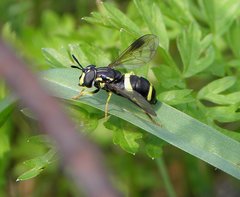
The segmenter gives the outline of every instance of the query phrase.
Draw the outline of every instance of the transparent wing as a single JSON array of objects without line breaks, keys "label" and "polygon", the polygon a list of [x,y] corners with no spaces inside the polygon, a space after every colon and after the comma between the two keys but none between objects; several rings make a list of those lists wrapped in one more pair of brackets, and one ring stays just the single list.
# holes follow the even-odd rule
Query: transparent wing
[{"label": "transparent wing", "polygon": [[111,83],[112,84],[105,84],[108,86],[109,90],[114,90],[121,95],[126,98],[127,98],[144,110],[147,113],[151,115],[156,116],[156,114],[151,105],[146,100],[142,95],[135,91],[129,91],[122,89],[121,89],[117,86],[116,85]]},{"label": "transparent wing", "polygon": [[113,67],[121,65],[142,65],[148,63],[153,57],[154,56],[159,43],[158,37],[155,35],[151,34],[147,34],[139,38],[132,43],[128,48],[123,51],[117,59],[107,66],[109,67]]}]

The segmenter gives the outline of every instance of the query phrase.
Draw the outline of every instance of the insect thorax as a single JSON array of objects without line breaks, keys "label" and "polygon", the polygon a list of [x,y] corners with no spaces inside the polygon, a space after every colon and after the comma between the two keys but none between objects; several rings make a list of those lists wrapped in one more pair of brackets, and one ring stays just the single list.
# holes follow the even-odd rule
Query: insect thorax
[{"label": "insect thorax", "polygon": [[120,81],[123,75],[118,71],[108,67],[99,67],[98,69],[97,67],[95,82],[94,81],[94,86],[98,88],[104,88],[106,82],[107,83],[111,83]]}]

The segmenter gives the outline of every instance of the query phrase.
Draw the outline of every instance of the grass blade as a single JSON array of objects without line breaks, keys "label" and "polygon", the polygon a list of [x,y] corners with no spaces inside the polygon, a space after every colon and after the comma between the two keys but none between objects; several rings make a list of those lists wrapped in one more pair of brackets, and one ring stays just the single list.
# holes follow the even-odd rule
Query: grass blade
[{"label": "grass blade", "polygon": [[[208,126],[174,108],[163,103],[156,105],[155,110],[162,127],[160,127],[150,121],[148,117],[137,107],[135,105],[124,98],[115,95],[114,94],[109,106],[109,113],[113,115],[129,122],[146,131],[191,154],[237,178],[240,179],[240,161],[239,157],[240,151],[240,143],[226,136],[214,129]],[[54,69],[43,72],[43,77],[45,80],[48,87],[54,91],[55,96],[68,100],[79,92],[80,88],[77,86],[79,73],[72,69]],[[100,92],[92,96],[85,96],[74,102],[79,102],[93,107],[100,110],[104,111],[105,103],[108,95],[103,91]]]}]

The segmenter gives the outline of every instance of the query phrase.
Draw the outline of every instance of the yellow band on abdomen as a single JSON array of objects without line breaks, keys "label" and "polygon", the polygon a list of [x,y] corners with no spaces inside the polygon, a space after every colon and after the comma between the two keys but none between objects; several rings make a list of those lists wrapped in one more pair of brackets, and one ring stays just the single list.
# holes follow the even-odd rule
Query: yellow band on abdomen
[{"label": "yellow band on abdomen", "polygon": [[150,84],[147,97],[147,101],[151,101],[152,97],[152,94],[153,88],[152,84]]},{"label": "yellow band on abdomen", "polygon": [[131,77],[132,73],[126,73],[124,76],[124,88],[129,91],[133,91],[130,80],[130,75]]}]

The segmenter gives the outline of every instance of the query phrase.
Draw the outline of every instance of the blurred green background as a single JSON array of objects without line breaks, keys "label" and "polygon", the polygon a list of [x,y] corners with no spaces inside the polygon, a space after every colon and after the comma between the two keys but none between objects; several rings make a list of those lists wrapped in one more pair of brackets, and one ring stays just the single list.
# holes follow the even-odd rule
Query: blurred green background
[{"label": "blurred green background", "polygon": [[[157,151],[158,158],[153,160],[144,152],[144,142],[130,146],[119,143],[116,136],[122,131],[127,132],[126,136],[135,135],[134,140],[140,138],[139,129],[117,118],[112,118],[111,123],[107,126],[102,118],[102,112],[87,106],[82,105],[78,108],[70,105],[66,109],[76,123],[85,125],[89,137],[95,142],[104,153],[113,184],[126,196],[236,196],[240,196],[240,184],[239,180],[172,146],[161,142],[162,144]],[[108,20],[99,23],[97,14],[103,12],[100,1],[86,0],[74,0],[70,1],[62,0],[28,0],[0,0],[0,23],[2,38],[16,49],[16,53],[25,59],[31,69],[37,72],[59,66],[49,64],[42,53],[42,48],[53,48],[60,54],[66,54],[65,50],[72,43],[81,45],[82,55],[80,62],[84,65],[90,64],[106,65],[123,49],[128,46],[137,34],[131,32],[127,27],[120,32],[118,21],[114,21],[111,25]],[[0,196],[81,196],[73,185],[64,175],[58,165],[58,159],[51,156],[51,164],[45,166],[45,170],[39,169],[35,170],[32,179],[16,182],[20,175],[35,167],[36,161],[40,157],[45,157],[51,147],[45,136],[40,136],[37,121],[33,119],[27,109],[20,111],[24,106],[10,104],[6,110],[10,117],[1,125],[0,132]],[[212,67],[205,72],[185,79],[176,79],[175,74],[160,77],[172,78],[164,86],[157,85],[157,80],[146,66],[142,68],[137,72],[150,76],[158,91],[169,90],[174,86],[180,89],[184,86],[197,92],[202,85],[214,79],[226,76],[230,73],[238,73],[239,59],[240,54],[237,48],[240,44],[239,32],[239,12],[236,13],[234,18],[236,26],[229,26],[234,22],[210,25],[207,21],[209,15],[203,12],[208,8],[206,4],[215,1],[185,0],[180,3],[176,1],[158,0],[152,2],[160,6],[166,25],[169,42],[169,51],[181,71],[181,56],[178,52],[176,39],[182,30],[190,25],[191,21],[196,21],[201,27],[202,36],[212,32],[214,39],[212,47],[215,52],[215,60],[211,63]],[[238,134],[239,128],[239,117],[230,122],[224,121],[212,121],[211,117],[205,117],[195,109],[195,102],[186,106],[186,102],[194,102],[195,92],[189,97],[190,93],[183,99],[185,103],[177,103],[177,108],[214,127],[232,130]],[[149,33],[147,26],[140,18],[134,3],[128,0],[113,0],[107,2],[122,11],[137,24],[142,33]],[[5,99],[9,92],[5,83],[1,80],[0,91],[1,99]],[[154,61],[164,65],[163,58],[158,55]],[[120,131],[113,127],[113,125],[122,125]],[[23,162],[30,160],[29,164],[25,166]],[[215,65],[229,65],[220,68]],[[184,10],[184,4],[189,6]],[[161,41],[167,49],[167,44]],[[206,105],[213,105],[209,101]],[[90,16],[94,16],[90,18],[81,19]],[[64,66],[69,68],[69,63]],[[231,36],[237,39],[231,40]],[[32,176],[27,174],[28,179]],[[168,71],[167,67],[162,68]]]}]

